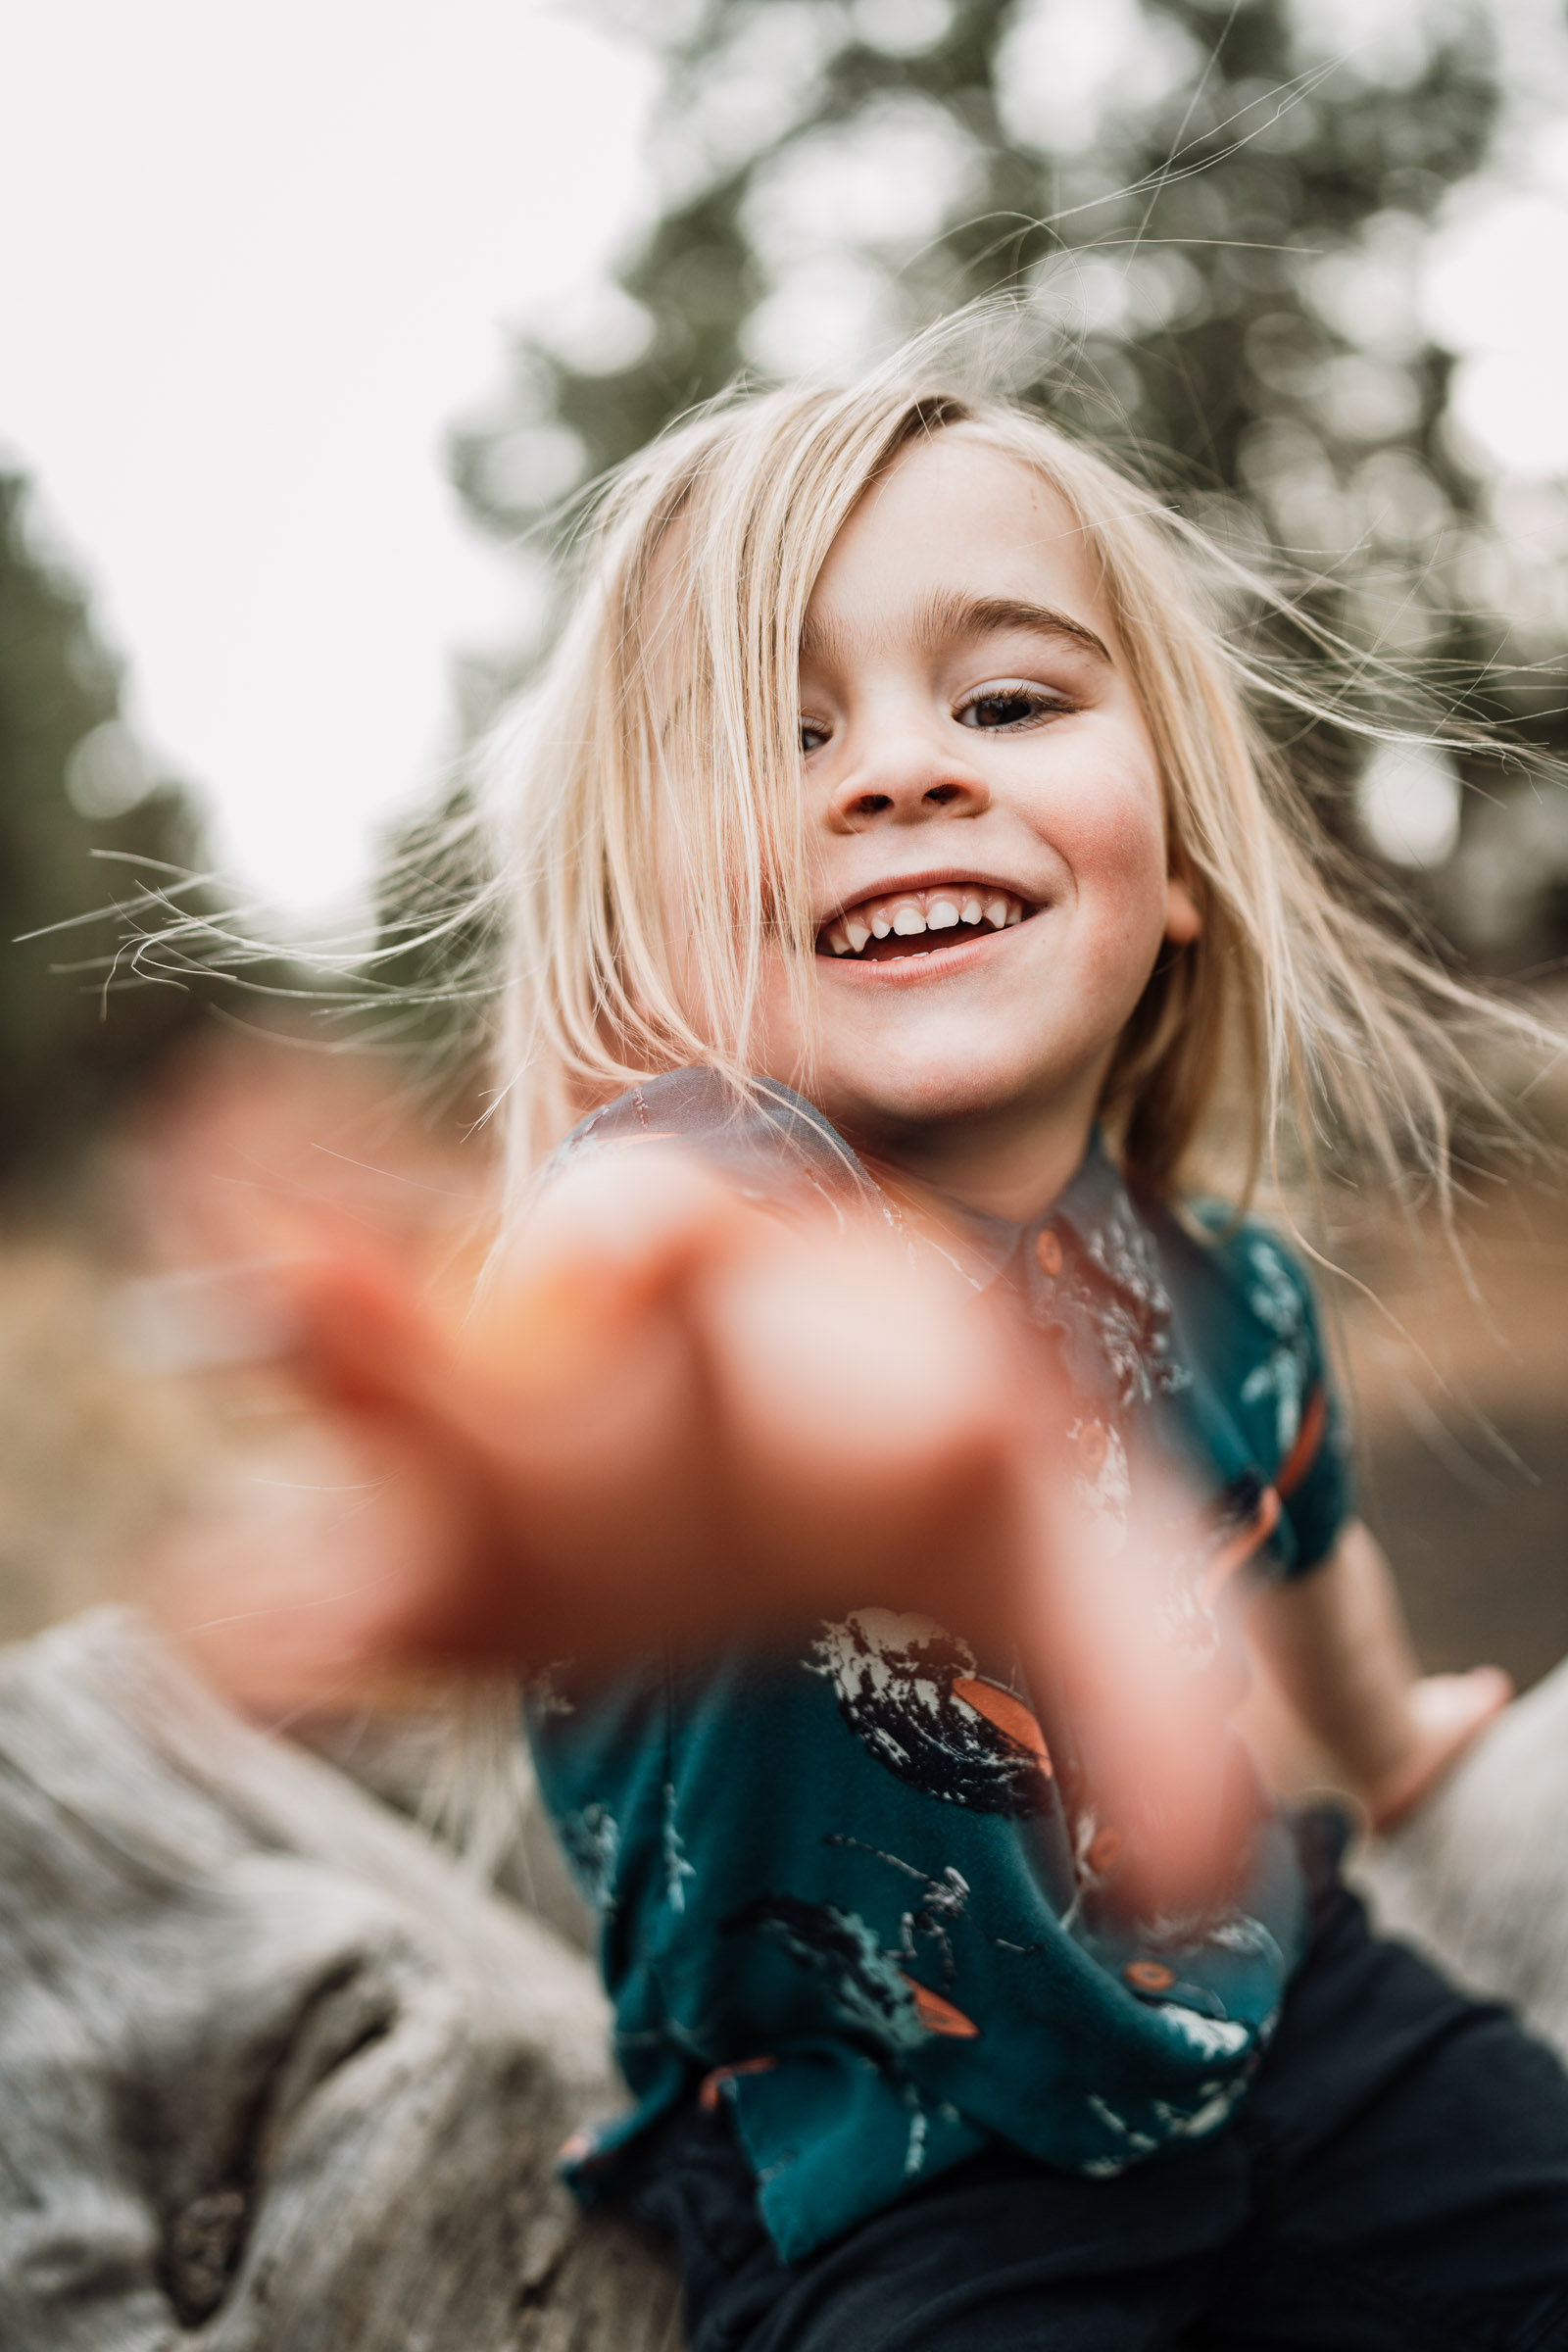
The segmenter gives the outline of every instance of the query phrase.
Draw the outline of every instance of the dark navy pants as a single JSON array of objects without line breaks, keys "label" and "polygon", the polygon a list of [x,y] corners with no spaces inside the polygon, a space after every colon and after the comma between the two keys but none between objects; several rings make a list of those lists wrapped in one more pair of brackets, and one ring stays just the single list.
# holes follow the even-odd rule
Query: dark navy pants
[{"label": "dark navy pants", "polygon": [[1156,2352],[1169,2348],[1328,2347],[1347,2352],[1539,2352],[1568,2346],[1568,2075],[1503,2009],[1467,2000],[1405,1949],[1373,1938],[1358,1901],[1338,1886],[1322,1896],[1314,1943],[1292,1984],[1275,2040],[1236,2120],[1211,2140],[1105,2181],[1082,2180],[999,2149],[963,2163],[800,2263],[782,2264],[758,2221],[750,2174],[723,2118],[683,2110],[650,2138],[629,2192],[634,2210],[676,2242],[685,2278],[692,2352]]}]

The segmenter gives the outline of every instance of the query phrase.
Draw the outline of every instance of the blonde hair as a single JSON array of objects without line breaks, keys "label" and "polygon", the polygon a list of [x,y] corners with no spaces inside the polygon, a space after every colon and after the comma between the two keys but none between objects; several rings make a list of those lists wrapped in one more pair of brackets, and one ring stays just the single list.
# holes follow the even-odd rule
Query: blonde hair
[{"label": "blonde hair", "polygon": [[[837,534],[870,485],[918,438],[956,429],[1032,469],[1066,510],[1089,554],[1164,777],[1171,864],[1195,895],[1202,925],[1193,945],[1164,953],[1122,1037],[1101,1112],[1131,1172],[1161,1193],[1179,1186],[1222,1101],[1241,1109],[1244,1199],[1262,1165],[1311,1165],[1328,1152],[1397,1184],[1424,1177],[1447,1200],[1451,1102],[1478,1089],[1464,1034],[1484,1022],[1541,1037],[1526,1015],[1487,1002],[1363,907],[1354,863],[1332,846],[1264,722],[1269,708],[1378,739],[1409,736],[1408,717],[1365,712],[1249,648],[1225,603],[1292,614],[1283,592],[1221,551],[1147,487],[1031,409],[969,389],[952,337],[924,339],[850,387],[730,396],[662,436],[605,485],[580,540],[581,592],[541,685],[495,739],[490,777],[504,814],[501,896],[509,910],[499,1085],[516,1180],[589,1108],[653,1071],[704,1061],[746,1087],[766,946],[783,948],[809,1032],[814,942],[802,824],[797,670],[802,626],[816,578]],[[1339,650],[1317,629],[1316,650],[1331,661]]]}]

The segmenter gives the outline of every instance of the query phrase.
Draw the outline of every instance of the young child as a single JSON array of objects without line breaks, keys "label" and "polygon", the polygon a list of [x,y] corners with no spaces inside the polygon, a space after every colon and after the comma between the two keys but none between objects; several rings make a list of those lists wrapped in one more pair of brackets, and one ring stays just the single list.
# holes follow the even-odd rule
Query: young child
[{"label": "young child", "polygon": [[[1513,2023],[1369,1936],[1320,1818],[1288,1820],[1229,1743],[1210,1793],[1227,1841],[1224,1880],[1157,1876],[1185,1764],[1236,1693],[1237,1621],[1380,1822],[1408,1810],[1508,1694],[1500,1675],[1418,1679],[1374,1542],[1351,1516],[1343,1431],[1301,1265],[1263,1226],[1189,1193],[1196,1151],[1240,1117],[1255,1167],[1325,1129],[1386,1180],[1412,1158],[1443,1175],[1442,1099],[1470,999],[1357,914],[1259,727],[1258,698],[1300,690],[1250,667],[1214,617],[1197,538],[1146,493],[1034,414],[963,397],[905,359],[847,392],[783,392],[719,408],[665,438],[612,485],[590,545],[579,607],[503,767],[519,788],[504,1081],[519,1209],[559,1145],[533,1232],[526,1348],[588,1348],[607,1396],[591,1445],[547,1397],[524,1432],[364,1290],[314,1306],[311,1375],[331,1394],[385,1417],[453,1504],[444,1641],[530,1667],[527,1717],[543,1793],[595,1908],[631,2113],[574,2154],[583,2192],[626,2201],[678,2242],[696,2352],[1241,2345],[1544,2347],[1568,2343],[1568,2079]],[[1038,1379],[1038,1445],[1109,1590],[1123,1563],[1177,1685],[1205,1693],[1187,1741],[1152,1693],[1142,1780],[1124,1766],[1143,1718],[1035,1633],[1011,1655],[989,1563],[1029,1541],[993,1511],[1017,1431],[985,1446]],[[824,1220],[891,1231],[916,1297],[942,1267],[976,1302],[913,1325],[876,1281],[839,1312],[821,1275]]]}]

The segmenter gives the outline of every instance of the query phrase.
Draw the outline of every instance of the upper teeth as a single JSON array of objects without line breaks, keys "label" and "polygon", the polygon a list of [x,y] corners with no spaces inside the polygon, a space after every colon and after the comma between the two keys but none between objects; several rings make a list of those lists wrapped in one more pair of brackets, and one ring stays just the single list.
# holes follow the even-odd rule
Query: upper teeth
[{"label": "upper teeth", "polygon": [[822,932],[822,944],[837,956],[859,955],[872,937],[908,936],[985,922],[997,930],[1022,922],[1026,903],[1014,894],[984,885],[969,883],[895,893],[863,901],[831,921]]}]

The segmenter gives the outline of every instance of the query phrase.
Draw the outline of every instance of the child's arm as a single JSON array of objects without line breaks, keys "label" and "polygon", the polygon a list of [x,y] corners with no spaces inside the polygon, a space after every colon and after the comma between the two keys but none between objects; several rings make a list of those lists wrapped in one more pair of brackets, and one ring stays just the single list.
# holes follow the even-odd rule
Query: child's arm
[{"label": "child's arm", "polygon": [[1247,1628],[1261,1657],[1296,1713],[1341,1767],[1378,1829],[1391,1828],[1423,1800],[1446,1771],[1512,1696],[1512,1683],[1500,1669],[1485,1665],[1465,1674],[1422,1676],[1412,1649],[1388,1563],[1376,1540],[1359,1522],[1350,1524],[1327,1562],[1298,1579],[1256,1590]]},{"label": "child's arm", "polygon": [[[938,1618],[983,1648],[1014,1642],[1037,1675],[1069,1690],[1097,1810],[1124,1828],[1123,1883],[1152,1908],[1183,1911],[1223,1892],[1237,1858],[1223,1704],[1170,1657],[1141,1588],[1136,1541],[1111,1577],[1065,1500],[1071,1485],[1056,1473],[1064,1399],[1007,1320],[936,1264],[922,1265],[876,1228],[780,1225],[675,1152],[638,1148],[589,1162],[553,1186],[477,1314],[436,1313],[398,1262],[353,1232],[325,1227],[267,1277],[295,1375],[361,1457],[271,1478],[268,1491],[313,1486],[320,1501],[293,1534],[250,1513],[227,1538],[193,1530],[162,1613],[232,1697],[268,1714],[424,1663],[538,1670],[570,1659],[579,1688],[675,1647],[691,1655],[738,1637],[795,1643],[816,1620],[869,1605]],[[1154,1791],[1158,1824],[1139,1829]]]},{"label": "child's arm", "polygon": [[263,1710],[420,1663],[541,1669],[569,1657],[585,1676],[611,1674],[673,1642],[692,1650],[740,1635],[785,1636],[857,1602],[932,1611],[960,1594],[966,1626],[996,1627],[1030,1500],[1018,1478],[1021,1380],[1003,1327],[971,1312],[969,1295],[879,1238],[821,1221],[804,1234],[750,1206],[698,1165],[665,1149],[631,1149],[587,1161],[551,1187],[483,1298],[440,1306],[400,1252],[347,1220],[297,1215],[290,1243],[256,1278],[258,1313],[302,1402],[329,1408],[287,1432],[302,1463],[263,1461],[258,1500],[281,1487],[307,1497],[296,1528],[279,1531],[274,1511],[241,1507],[220,1544],[206,1524],[179,1544],[176,1581],[164,1576],[159,1607],[232,1695]]}]

